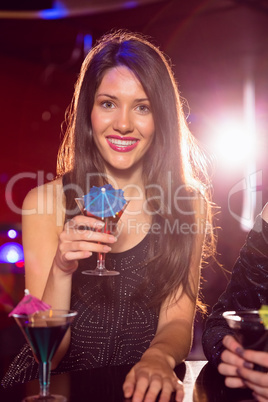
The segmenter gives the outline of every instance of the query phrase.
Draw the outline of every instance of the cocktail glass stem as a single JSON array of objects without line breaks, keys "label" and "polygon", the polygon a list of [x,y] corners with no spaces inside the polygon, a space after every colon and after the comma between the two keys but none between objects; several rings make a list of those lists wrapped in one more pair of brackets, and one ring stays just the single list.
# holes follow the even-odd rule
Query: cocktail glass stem
[{"label": "cocktail glass stem", "polygon": [[98,253],[97,265],[97,269],[101,270],[105,270],[105,253]]},{"label": "cocktail glass stem", "polygon": [[40,396],[45,397],[50,395],[49,389],[50,383],[50,375],[51,367],[51,363],[50,361],[48,362],[43,362],[39,363],[39,374],[40,392]]}]

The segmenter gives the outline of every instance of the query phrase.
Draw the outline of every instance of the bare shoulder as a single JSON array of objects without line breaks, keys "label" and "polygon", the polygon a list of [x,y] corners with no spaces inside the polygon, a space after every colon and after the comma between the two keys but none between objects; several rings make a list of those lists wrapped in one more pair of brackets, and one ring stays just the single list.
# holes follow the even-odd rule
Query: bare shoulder
[{"label": "bare shoulder", "polygon": [[24,200],[23,205],[23,209],[25,210],[37,207],[41,208],[41,205],[50,203],[53,200],[60,194],[62,195],[62,180],[63,179],[59,178],[43,185],[36,187],[29,191]]},{"label": "bare shoulder", "polygon": [[31,220],[46,221],[47,223],[52,222],[61,230],[64,220],[64,216],[65,200],[62,185],[62,180],[63,179],[59,178],[43,185],[37,187],[28,192],[24,200],[22,208],[22,217],[24,221],[27,216]]},{"label": "bare shoulder", "polygon": [[262,211],[262,215],[261,213],[263,219],[267,222],[268,222],[268,204],[267,202]]}]

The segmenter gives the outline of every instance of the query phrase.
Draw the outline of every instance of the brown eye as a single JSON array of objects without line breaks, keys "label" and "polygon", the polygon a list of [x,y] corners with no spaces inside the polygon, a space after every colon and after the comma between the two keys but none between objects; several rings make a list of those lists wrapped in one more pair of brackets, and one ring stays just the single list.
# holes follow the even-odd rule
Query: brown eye
[{"label": "brown eye", "polygon": [[115,106],[114,105],[111,101],[105,101],[101,103],[102,106],[107,109],[111,109]]},{"label": "brown eye", "polygon": [[144,114],[150,113],[150,110],[148,106],[146,105],[138,105],[136,109],[140,112]]}]

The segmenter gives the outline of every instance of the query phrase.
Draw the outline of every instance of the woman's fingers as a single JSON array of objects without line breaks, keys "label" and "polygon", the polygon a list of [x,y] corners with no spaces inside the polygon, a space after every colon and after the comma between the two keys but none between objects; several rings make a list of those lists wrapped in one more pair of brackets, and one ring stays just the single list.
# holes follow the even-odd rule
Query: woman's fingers
[{"label": "woman's fingers", "polygon": [[236,368],[241,366],[243,365],[245,360],[239,356],[237,354],[226,349],[226,350],[223,351],[221,355],[221,359],[222,363],[220,363],[219,368],[223,363],[223,367],[224,369],[229,368],[226,366],[230,366],[234,367],[234,372],[232,373],[227,372],[222,372],[220,373],[225,375],[227,374],[231,374],[236,375]]},{"label": "woman's fingers", "polygon": [[101,232],[101,228],[103,228],[103,223],[95,219],[81,216],[74,218],[65,224],[64,229],[59,238],[63,241],[77,241],[81,240],[89,242],[112,243],[116,242],[117,238],[111,234],[107,233]]},{"label": "woman's fingers", "polygon": [[[179,387],[179,384],[174,384],[174,382],[169,378],[163,378],[161,384],[162,382],[162,388],[159,400],[159,402],[169,402],[170,400],[171,395],[174,391],[178,391]],[[182,390],[183,388],[183,386],[181,382],[180,387]],[[176,394],[176,398],[178,395],[180,394]],[[177,398],[176,400],[178,400]]]},{"label": "woman's fingers", "polygon": [[243,354],[244,359],[252,363],[258,364],[262,366],[267,368],[268,371],[268,352],[255,351],[253,350],[247,349],[249,350],[245,350]]},{"label": "woman's fingers", "polygon": [[218,369],[219,373],[225,376],[225,385],[229,387],[230,388],[238,388],[245,387],[243,380],[238,376],[237,371],[237,366],[231,365],[233,364],[220,363],[218,367]]},{"label": "woman's fingers", "polygon": [[245,381],[240,377],[236,376],[226,376],[225,379],[225,385],[229,388],[246,388],[246,386]]},{"label": "woman's fingers", "polygon": [[66,221],[65,227],[66,229],[70,229],[70,230],[79,228],[84,229],[82,228],[86,229],[90,228],[93,230],[100,230],[104,227],[105,223],[100,220],[91,217],[87,217],[82,215],[77,215],[67,222]]},{"label": "woman's fingers", "polygon": [[255,384],[255,385],[263,387],[268,389],[268,377],[267,373],[265,373],[255,370],[251,370],[244,368],[240,368],[237,370],[239,375],[243,377],[243,379],[249,382],[253,385]]},{"label": "woman's fingers", "polygon": [[221,362],[218,367],[219,373],[225,376],[225,385],[230,388],[245,388],[245,384],[243,380],[239,375],[237,371],[238,368],[243,366],[245,362],[244,358],[242,357],[243,353],[243,348],[232,335],[226,335],[223,340],[223,344],[226,349],[222,352],[221,357]]},{"label": "woman's fingers", "polygon": [[256,401],[261,402],[268,402],[268,399],[259,395],[254,392],[253,391],[252,395],[255,399]]},{"label": "woman's fingers", "polygon": [[223,362],[218,365],[218,369],[219,373],[225,376],[237,376],[237,366],[235,366],[229,363],[228,364]]},{"label": "woman's fingers", "polygon": [[184,387],[182,381],[178,380],[177,379],[177,383],[176,390],[177,388],[176,395],[176,399],[175,397],[176,402],[182,402],[184,398]]},{"label": "woman's fingers", "polygon": [[239,352],[239,350],[243,351],[243,349],[241,345],[234,337],[230,335],[226,335],[223,339],[223,344],[225,347],[227,349],[235,353]]},{"label": "woman's fingers", "polygon": [[[165,387],[161,376],[157,374],[153,374],[155,375],[152,375],[150,380],[149,387],[147,392],[145,401],[154,401],[158,395],[161,390],[161,397]],[[162,400],[160,396],[159,402],[162,401]],[[166,388],[165,393],[168,391]],[[172,385],[171,387],[171,393],[172,391]]]},{"label": "woman's fingers", "polygon": [[146,402],[150,401],[150,399],[147,401],[144,397],[148,388],[149,384],[149,375],[144,371],[140,371],[137,377],[136,382],[134,393],[132,398],[132,402],[139,402],[146,401]]},{"label": "woman's fingers", "polygon": [[255,370],[251,370],[244,368],[239,368],[238,370],[238,374],[243,378],[245,385],[251,389],[254,393],[256,395],[256,399],[259,401],[268,401],[268,377],[267,373],[265,373]]},{"label": "woman's fingers", "polygon": [[133,394],[135,387],[136,380],[135,377],[135,372],[133,367],[127,375],[124,382],[123,387],[124,396],[127,398],[130,398]]},{"label": "woman's fingers", "polygon": [[261,402],[265,401],[268,402],[268,375],[259,371],[253,369],[253,363],[262,365],[268,368],[268,353],[250,350],[246,350],[238,343],[234,337],[229,335],[224,337],[223,342],[225,349],[221,356],[222,363],[219,364],[218,369],[219,372],[226,377],[225,382],[226,386],[231,388],[248,387],[254,392],[256,399]]},{"label": "woman's fingers", "polygon": [[132,402],[152,402],[156,400],[159,395],[159,402],[169,402],[172,393],[176,391],[176,401],[179,402],[183,401],[184,391],[183,384],[174,374],[173,378],[168,377],[164,377],[160,374],[155,373],[150,376],[147,372],[141,370],[135,374],[134,370],[131,370],[126,377],[123,387],[124,395],[126,398],[130,398],[132,395]]},{"label": "woman's fingers", "polygon": [[[244,356],[243,357],[244,350],[241,345],[241,344],[237,342],[235,338],[232,336],[228,335],[223,338],[223,345],[224,345],[226,349],[222,352],[221,357],[221,361],[227,365],[229,365],[239,367],[243,365],[245,361]],[[226,369],[226,368],[225,364],[222,368]],[[223,371],[222,374],[226,374]],[[235,375],[237,374],[231,373]]]},{"label": "woman's fingers", "polygon": [[[78,251],[103,252],[107,252],[111,251],[111,248],[109,244],[98,243],[95,237],[94,240],[90,241],[84,240],[83,238],[81,239],[75,240],[69,241],[71,240],[61,242],[59,246],[61,253],[65,253],[69,251],[73,252]],[[114,241],[113,239],[109,239],[108,243],[112,244]]]},{"label": "woman's fingers", "polygon": [[104,223],[96,219],[80,215],[73,218],[64,225],[64,228],[59,237],[58,249],[54,260],[59,268],[66,273],[73,273],[77,268],[78,264],[78,260],[88,258],[95,252],[107,253],[107,252],[111,251],[111,245],[117,241],[116,237],[110,234],[101,232],[104,225]]}]

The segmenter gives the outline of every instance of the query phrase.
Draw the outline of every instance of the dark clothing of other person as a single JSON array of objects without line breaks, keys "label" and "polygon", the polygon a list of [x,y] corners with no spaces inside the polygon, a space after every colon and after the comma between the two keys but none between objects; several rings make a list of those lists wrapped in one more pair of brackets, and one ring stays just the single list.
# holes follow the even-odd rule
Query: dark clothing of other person
[{"label": "dark clothing of other person", "polygon": [[223,350],[222,340],[226,334],[233,334],[222,314],[224,311],[237,310],[247,310],[245,309],[258,310],[263,305],[268,305],[268,223],[259,215],[256,219],[253,229],[249,232],[244,245],[241,249],[239,257],[234,266],[229,284],[213,308],[212,312],[206,322],[205,329],[203,334],[202,341],[204,352],[209,362],[216,366],[220,363]]}]

